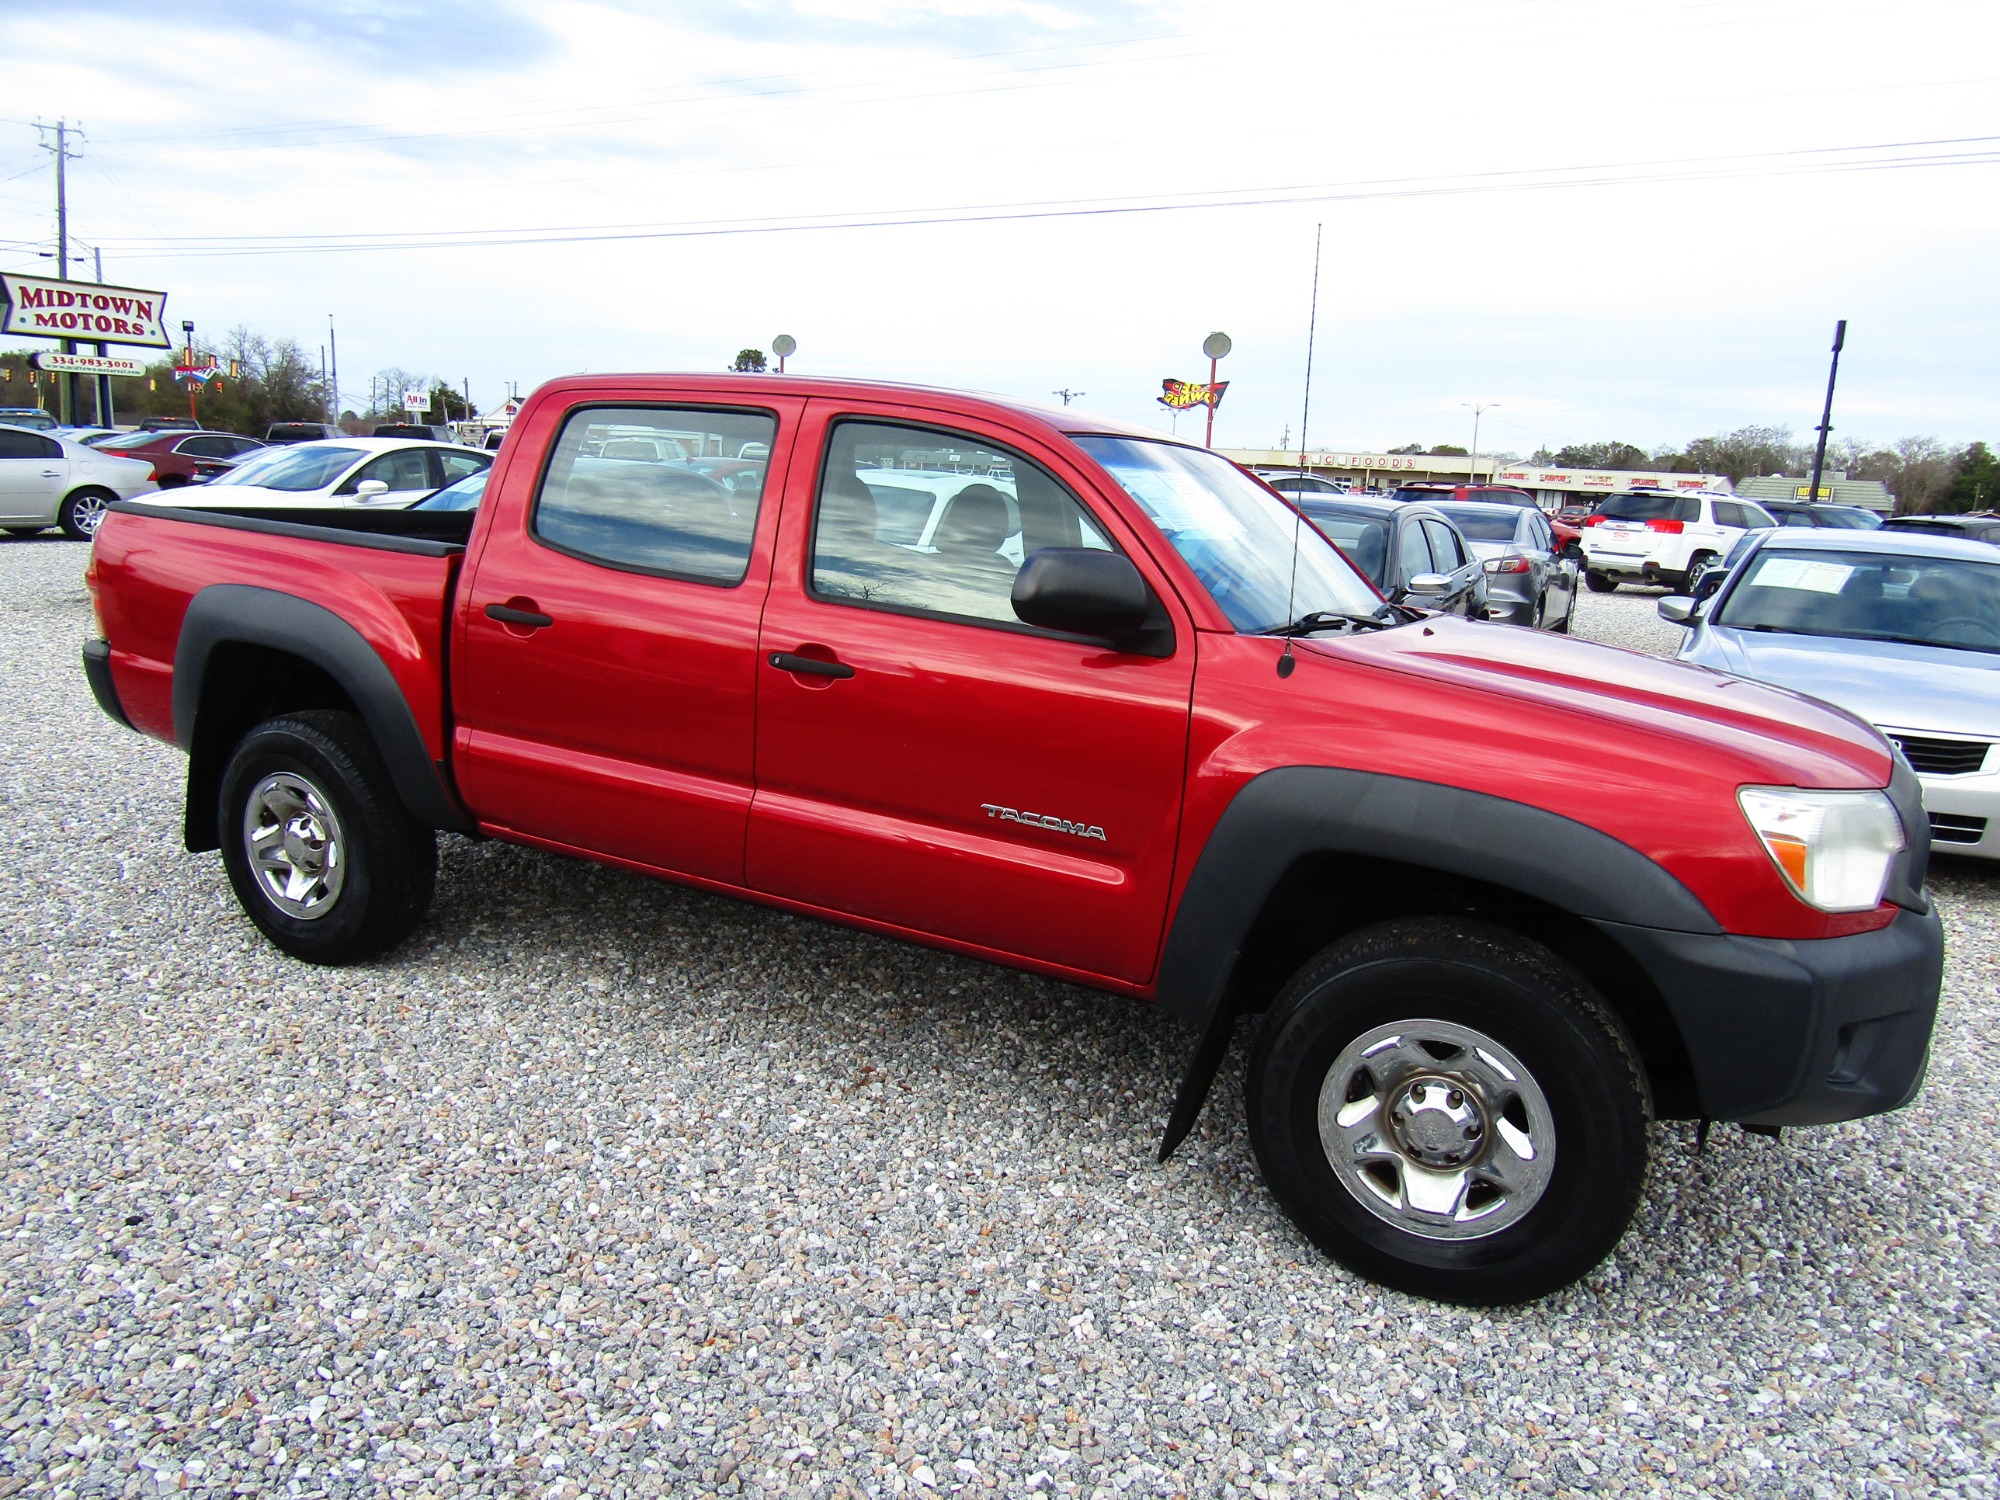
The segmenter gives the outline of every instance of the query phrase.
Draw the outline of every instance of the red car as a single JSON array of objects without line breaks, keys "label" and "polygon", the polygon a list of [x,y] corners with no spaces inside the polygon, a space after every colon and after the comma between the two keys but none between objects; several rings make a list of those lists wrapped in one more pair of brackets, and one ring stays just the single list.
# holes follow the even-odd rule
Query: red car
[{"label": "red car", "polygon": [[142,431],[105,439],[94,445],[103,451],[152,462],[161,489],[170,489],[210,480],[234,467],[243,455],[266,446],[258,440],[224,432],[201,430],[167,430],[150,432]]},{"label": "red car", "polygon": [[[1197,1036],[1160,1149],[1171,1152],[1191,1127],[1242,1014],[1263,1012],[1246,1069],[1248,1135],[1268,1185],[1307,1236],[1357,1271],[1408,1291],[1473,1303],[1516,1301],[1570,1284],[1619,1241],[1641,1195],[1653,1115],[1803,1127],[1899,1108],[1920,1086],[1941,983],[1942,927],[1923,886],[1930,837],[1915,777],[1874,729],[1826,705],[1710,672],[1559,637],[1390,607],[1333,546],[1271,490],[1210,451],[1083,417],[917,387],[729,375],[572,376],[529,397],[476,511],[248,512],[120,503],[98,530],[88,577],[105,637],[85,645],[85,673],[109,715],[189,752],[184,843],[220,857],[247,917],[286,953],[317,963],[360,961],[410,935],[431,903],[440,828],[513,840],[901,937],[1164,1006]],[[725,487],[668,452],[768,453],[763,483]]]}]

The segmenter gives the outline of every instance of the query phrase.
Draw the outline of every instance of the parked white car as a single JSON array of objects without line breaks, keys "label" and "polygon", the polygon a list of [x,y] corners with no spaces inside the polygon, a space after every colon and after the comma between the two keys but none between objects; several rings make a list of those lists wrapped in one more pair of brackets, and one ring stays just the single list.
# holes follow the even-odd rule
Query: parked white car
[{"label": "parked white car", "polygon": [[156,492],[154,467],[148,462],[104,453],[83,443],[46,433],[0,424],[0,527],[12,535],[30,535],[56,525],[74,540],[90,540],[110,503]]},{"label": "parked white car", "polygon": [[210,483],[174,489],[160,503],[199,508],[312,509],[363,506],[393,509],[406,507],[441,487],[491,466],[493,454],[455,445],[406,439],[345,438],[300,442],[256,452]]},{"label": "parked white car", "polygon": [[1622,582],[1666,585],[1684,593],[1695,593],[1703,574],[1718,563],[1747,531],[1776,527],[1777,521],[1757,504],[1722,492],[1641,490],[1609,497],[1583,524],[1582,540],[1587,588],[1595,592],[1611,592]]}]

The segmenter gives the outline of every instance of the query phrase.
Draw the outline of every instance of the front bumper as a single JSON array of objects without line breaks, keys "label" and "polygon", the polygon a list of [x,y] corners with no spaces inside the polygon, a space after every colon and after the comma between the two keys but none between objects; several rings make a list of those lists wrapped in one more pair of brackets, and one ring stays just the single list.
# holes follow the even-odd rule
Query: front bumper
[{"label": "front bumper", "polygon": [[1838,938],[1804,941],[1686,933],[1603,922],[1595,923],[1651,976],[1676,1024],[1692,1065],[1700,1109],[1707,1118],[1770,1126],[1825,1125],[1897,1109],[1912,1100],[1923,1081],[1942,979],[1943,931],[1936,910],[1904,910],[1885,928]]},{"label": "front bumper", "polygon": [[134,728],[122,707],[112,675],[108,642],[100,639],[90,639],[83,645],[82,652],[83,668],[90,687],[101,709],[110,717],[127,729]]},{"label": "front bumper", "polygon": [[1919,775],[1923,799],[1931,824],[1931,847],[1933,852],[2000,860],[2000,770],[1966,775]]}]

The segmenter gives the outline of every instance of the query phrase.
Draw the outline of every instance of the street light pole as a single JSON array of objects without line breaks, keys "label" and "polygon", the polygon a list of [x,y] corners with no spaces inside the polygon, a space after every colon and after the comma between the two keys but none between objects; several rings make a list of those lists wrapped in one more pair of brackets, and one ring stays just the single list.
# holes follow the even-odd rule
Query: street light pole
[{"label": "street light pole", "polygon": [[1461,405],[1473,411],[1475,417],[1468,478],[1468,483],[1474,485],[1478,484],[1477,465],[1479,446],[1479,432],[1480,418],[1485,410],[1497,408],[1500,403],[1475,404],[1471,403],[1461,403]]},{"label": "street light pole", "polygon": [[1219,331],[1210,334],[1204,341],[1202,348],[1211,361],[1210,379],[1208,393],[1205,447],[1213,448],[1213,428],[1217,403],[1215,391],[1218,361],[1232,350],[1232,342],[1227,334]]},{"label": "street light pole", "polygon": [[187,381],[190,410],[190,418],[199,424],[197,405],[198,382],[193,374],[195,363],[193,335],[194,325],[192,320],[183,320],[182,326],[185,338],[184,357],[188,372]]},{"label": "street light pole", "polygon": [[1840,354],[1844,345],[1846,319],[1838,320],[1832,351],[1832,358],[1822,420],[1819,425],[1817,445],[1807,500],[1809,504],[1818,502],[1828,436],[1831,430],[1830,417]]}]

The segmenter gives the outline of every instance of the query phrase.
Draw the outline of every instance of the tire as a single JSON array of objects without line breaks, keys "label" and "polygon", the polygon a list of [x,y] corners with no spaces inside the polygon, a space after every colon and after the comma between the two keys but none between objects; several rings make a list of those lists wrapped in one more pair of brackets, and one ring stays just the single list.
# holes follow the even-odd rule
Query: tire
[{"label": "tire", "polygon": [[1556,1292],[1584,1276],[1615,1248],[1635,1212],[1647,1171],[1650,1100],[1634,1049],[1603,1001],[1580,975],[1545,949],[1497,925],[1453,919],[1417,917],[1366,928],[1321,951],[1287,985],[1261,1027],[1247,1077],[1248,1132],[1265,1181],[1287,1214],[1322,1251],[1365,1278],[1413,1295],[1470,1305],[1516,1304]]},{"label": "tire", "polygon": [[1587,588],[1593,593],[1609,593],[1615,591],[1618,586],[1618,580],[1608,575],[1594,571],[1586,571],[1584,577]]},{"label": "tire", "polygon": [[436,873],[436,834],[410,816],[397,797],[388,772],[363,722],[350,712],[310,711],[270,720],[253,729],[235,749],[222,777],[219,807],[221,850],[229,879],[246,914],[282,951],[303,961],[334,966],[364,960],[393,948],[417,927],[433,899]]},{"label": "tire", "polygon": [[1706,574],[1717,564],[1717,557],[1712,553],[1699,553],[1692,559],[1679,592],[1685,595],[1694,596]]},{"label": "tire", "polygon": [[103,518],[107,506],[118,498],[109,491],[93,488],[83,488],[71,493],[60,504],[57,521],[65,535],[75,540],[89,541],[93,538]]}]

